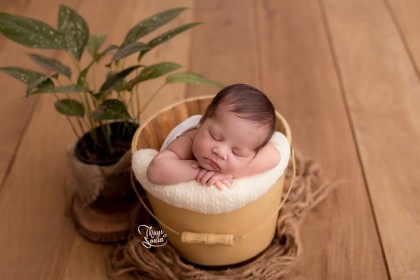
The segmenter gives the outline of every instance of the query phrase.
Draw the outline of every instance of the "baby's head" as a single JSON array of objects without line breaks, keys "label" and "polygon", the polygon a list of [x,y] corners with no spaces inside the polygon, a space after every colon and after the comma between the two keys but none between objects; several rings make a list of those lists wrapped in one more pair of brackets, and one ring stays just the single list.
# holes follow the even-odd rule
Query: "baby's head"
[{"label": "baby's head", "polygon": [[249,164],[261,148],[267,144],[274,132],[276,119],[274,107],[266,95],[257,89],[247,85],[241,84],[235,84],[222,89],[215,97],[207,108],[200,122],[197,133],[193,145],[193,152],[196,158],[204,168],[221,172],[227,174],[232,174],[241,170]]},{"label": "baby's head", "polygon": [[218,115],[228,114],[232,114],[237,117],[246,121],[251,125],[257,126],[259,132],[263,132],[264,136],[256,149],[258,150],[268,143],[275,129],[276,118],[275,115],[275,110],[273,105],[266,95],[257,89],[248,85],[242,84],[234,84],[223,89],[217,94],[207,108],[200,122],[201,124],[210,118],[217,118]]}]

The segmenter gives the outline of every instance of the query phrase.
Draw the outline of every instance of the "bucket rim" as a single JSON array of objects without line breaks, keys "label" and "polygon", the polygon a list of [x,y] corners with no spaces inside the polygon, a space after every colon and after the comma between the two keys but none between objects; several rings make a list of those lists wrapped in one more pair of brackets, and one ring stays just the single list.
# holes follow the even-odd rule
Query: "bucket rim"
[{"label": "bucket rim", "polygon": [[[140,134],[145,127],[154,119],[163,112],[168,111],[181,104],[199,100],[213,99],[216,95],[202,95],[202,96],[186,98],[171,104],[161,109],[148,118],[145,122],[138,127],[132,139],[131,146],[131,153],[134,154],[137,150],[138,139]],[[285,135],[288,140],[290,145],[292,144],[292,135],[290,127],[287,121],[282,114],[275,110],[275,114],[277,119],[281,121],[285,131]]]}]

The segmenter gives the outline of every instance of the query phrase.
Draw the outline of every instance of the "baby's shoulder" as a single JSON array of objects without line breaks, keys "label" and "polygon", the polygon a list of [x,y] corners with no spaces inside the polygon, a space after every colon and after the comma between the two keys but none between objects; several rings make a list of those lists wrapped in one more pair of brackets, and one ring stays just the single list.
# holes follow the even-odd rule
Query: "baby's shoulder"
[{"label": "baby's shoulder", "polygon": [[186,131],[183,135],[182,133],[181,137],[187,137],[192,141],[193,141],[197,133],[197,128],[193,128],[193,129]]}]

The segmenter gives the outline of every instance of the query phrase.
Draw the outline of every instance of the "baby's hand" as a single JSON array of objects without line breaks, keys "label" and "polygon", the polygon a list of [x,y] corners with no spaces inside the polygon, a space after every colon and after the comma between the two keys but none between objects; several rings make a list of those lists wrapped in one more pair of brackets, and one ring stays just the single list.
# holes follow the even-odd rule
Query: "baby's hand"
[{"label": "baby's hand", "polygon": [[199,172],[196,179],[199,183],[208,185],[209,186],[213,185],[220,190],[222,190],[224,186],[225,187],[229,188],[232,184],[233,180],[233,176],[220,173],[215,171],[211,171],[206,169],[203,169],[199,171]]},{"label": "baby's hand", "polygon": [[215,184],[214,182],[215,187],[219,190],[222,190],[224,188],[230,188],[232,185],[232,181],[233,183],[232,179],[228,180],[229,179],[224,179],[219,181],[218,180]]}]

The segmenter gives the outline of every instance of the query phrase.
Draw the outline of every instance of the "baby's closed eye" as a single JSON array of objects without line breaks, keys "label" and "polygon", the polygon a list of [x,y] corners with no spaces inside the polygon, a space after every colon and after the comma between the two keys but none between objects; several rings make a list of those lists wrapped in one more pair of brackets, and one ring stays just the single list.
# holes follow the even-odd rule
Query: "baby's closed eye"
[{"label": "baby's closed eye", "polygon": [[236,157],[248,157],[252,154],[250,152],[240,149],[233,149],[232,152]]},{"label": "baby's closed eye", "polygon": [[209,134],[212,139],[216,141],[220,141],[222,140],[220,136],[213,132],[210,132],[209,130]]}]

